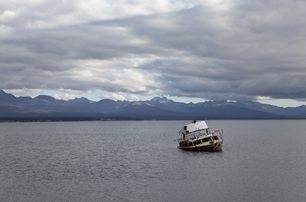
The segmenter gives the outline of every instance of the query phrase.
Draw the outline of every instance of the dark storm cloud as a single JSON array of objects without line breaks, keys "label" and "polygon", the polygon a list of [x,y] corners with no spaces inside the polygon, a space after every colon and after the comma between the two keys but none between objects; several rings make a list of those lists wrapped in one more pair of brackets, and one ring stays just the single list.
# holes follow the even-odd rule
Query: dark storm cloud
[{"label": "dark storm cloud", "polygon": [[[18,19],[11,23],[3,23],[1,30],[5,30],[0,36],[1,45],[0,50],[1,89],[66,89],[81,90],[100,89],[111,92],[124,92],[143,95],[166,94],[174,96],[183,96],[198,97],[210,99],[255,99],[259,96],[299,99],[306,98],[306,35],[306,1],[240,1],[236,0],[222,6],[201,4],[201,1],[194,2],[194,7],[173,12],[136,16],[122,17],[118,19],[97,20],[74,23],[70,25],[54,25],[45,27],[25,26],[27,19]],[[28,19],[36,19],[38,14],[33,13]],[[66,9],[62,8],[55,11],[59,14]],[[51,17],[41,15],[42,21]]]}]

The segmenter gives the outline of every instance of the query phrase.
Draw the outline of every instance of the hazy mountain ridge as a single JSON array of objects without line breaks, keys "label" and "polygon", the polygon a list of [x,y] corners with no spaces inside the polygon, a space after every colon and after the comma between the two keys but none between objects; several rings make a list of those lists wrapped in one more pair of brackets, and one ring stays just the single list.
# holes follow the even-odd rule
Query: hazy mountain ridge
[{"label": "hazy mountain ridge", "polygon": [[116,101],[109,99],[104,99],[96,102],[83,98],[77,98],[70,100],[58,100],[50,96],[40,95],[34,98],[28,97],[17,97],[0,90],[0,119],[5,120],[85,120],[108,119],[154,119],[158,120],[199,119],[302,119],[306,118],[306,106],[285,108],[248,101],[229,102],[225,101],[211,101],[199,103],[182,103],[173,101],[163,97],[156,97],[150,100],[144,101]]}]

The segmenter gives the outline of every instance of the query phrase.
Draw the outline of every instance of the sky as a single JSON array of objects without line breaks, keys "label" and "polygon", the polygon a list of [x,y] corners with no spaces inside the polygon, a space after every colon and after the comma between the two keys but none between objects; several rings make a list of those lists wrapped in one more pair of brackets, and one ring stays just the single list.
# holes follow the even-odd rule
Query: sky
[{"label": "sky", "polygon": [[93,100],[108,98],[119,100],[143,100],[158,96],[163,96],[185,102],[196,102],[208,100],[252,100],[282,106],[297,106],[306,103],[306,0],[154,0],[118,0],[114,1],[104,0],[24,0],[0,1],[0,88],[19,96],[27,95],[34,96],[41,94],[51,95],[59,99],[71,99],[77,97],[86,97]]}]

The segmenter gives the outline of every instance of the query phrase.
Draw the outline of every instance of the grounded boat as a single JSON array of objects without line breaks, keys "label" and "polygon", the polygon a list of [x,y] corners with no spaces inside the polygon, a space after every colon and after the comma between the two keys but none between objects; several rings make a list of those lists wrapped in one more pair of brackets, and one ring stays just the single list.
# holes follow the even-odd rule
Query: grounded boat
[{"label": "grounded boat", "polygon": [[196,120],[191,123],[184,126],[179,132],[180,138],[178,139],[179,143],[179,147],[177,147],[184,150],[199,151],[220,152],[222,151],[223,138],[222,139],[223,130],[217,129],[210,129],[207,125],[205,121],[196,121]]}]

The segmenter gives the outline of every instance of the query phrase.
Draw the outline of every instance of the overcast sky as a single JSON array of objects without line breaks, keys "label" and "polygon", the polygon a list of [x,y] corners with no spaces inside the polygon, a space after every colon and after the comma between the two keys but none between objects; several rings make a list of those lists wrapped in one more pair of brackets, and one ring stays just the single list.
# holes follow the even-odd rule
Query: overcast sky
[{"label": "overcast sky", "polygon": [[18,95],[29,95],[48,94],[62,99],[66,99],[83,96],[96,100],[104,98],[135,100],[146,99],[156,96],[165,96],[184,101],[192,101],[225,99],[238,100],[260,100],[269,103],[290,106],[302,104],[306,99],[306,0],[300,0],[153,0],[85,0],[31,0],[27,1],[11,0],[0,2],[0,88]]}]

